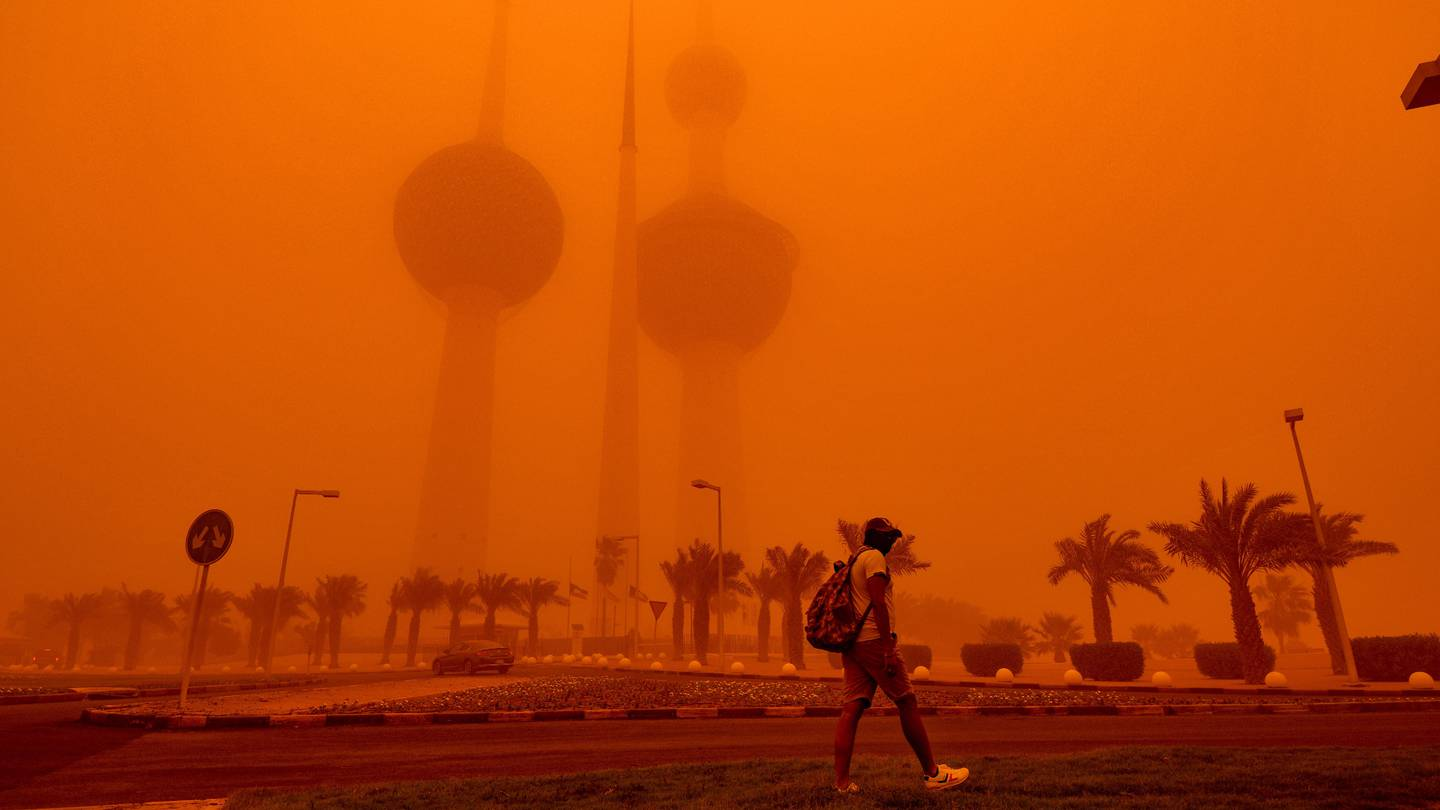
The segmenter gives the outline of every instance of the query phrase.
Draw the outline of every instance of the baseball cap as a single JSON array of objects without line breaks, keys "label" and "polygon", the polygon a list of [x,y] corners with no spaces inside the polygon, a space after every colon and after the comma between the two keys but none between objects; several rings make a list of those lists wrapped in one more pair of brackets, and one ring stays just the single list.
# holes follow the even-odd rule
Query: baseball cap
[{"label": "baseball cap", "polygon": [[888,518],[882,517],[874,517],[867,521],[864,528],[864,535],[867,540],[872,537],[884,537],[888,536],[897,538],[903,536],[903,532],[896,527]]}]

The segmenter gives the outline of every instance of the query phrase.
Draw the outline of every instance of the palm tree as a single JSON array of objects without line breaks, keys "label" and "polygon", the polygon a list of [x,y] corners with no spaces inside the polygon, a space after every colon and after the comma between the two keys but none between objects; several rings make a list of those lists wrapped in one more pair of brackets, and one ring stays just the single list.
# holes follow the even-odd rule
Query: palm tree
[{"label": "palm tree", "polygon": [[101,613],[106,606],[106,600],[101,594],[89,593],[79,595],[68,593],[63,597],[51,601],[51,623],[56,624],[65,624],[68,631],[64,669],[73,670],[77,666],[82,629],[85,623],[93,619]]},{"label": "palm tree", "polygon": [[[694,578],[692,586],[692,631],[697,659],[703,664],[707,663],[709,636],[710,605],[720,586],[717,580],[721,575],[721,562],[713,547],[696,539],[691,544],[689,552]],[[727,594],[735,593],[747,596],[751,595],[750,588],[740,577],[745,565],[737,552],[728,551],[724,553],[723,565],[724,589]]]},{"label": "palm tree", "polygon": [[[194,634],[192,666],[197,669],[203,665],[208,647],[210,632],[217,626],[229,626],[228,608],[234,596],[230,591],[207,588],[201,606],[201,614],[193,630]],[[185,594],[174,597],[174,606],[171,610],[183,619],[188,630],[193,612],[193,599],[191,595]]]},{"label": "palm tree", "polygon": [[288,622],[293,619],[303,618],[307,616],[305,608],[311,599],[298,587],[293,585],[286,585],[280,598],[278,612],[276,610],[276,590],[274,586],[257,586],[251,590],[256,599],[256,609],[260,611],[259,616],[260,621],[259,648],[262,654],[270,650],[271,629],[272,619],[275,626],[274,637],[278,640]]},{"label": "palm tree", "polygon": [[1018,618],[1009,617],[993,618],[980,628],[981,642],[989,644],[1013,644],[1020,648],[1022,655],[1027,656],[1034,652],[1035,646],[1031,627]]},{"label": "palm tree", "polygon": [[1135,530],[1126,530],[1118,533],[1108,528],[1109,514],[1105,514],[1085,524],[1078,540],[1068,537],[1054,543],[1060,562],[1049,570],[1048,579],[1052,585],[1058,585],[1069,573],[1076,573],[1089,586],[1096,642],[1112,643],[1113,635],[1110,608],[1115,603],[1114,588],[1121,586],[1135,586],[1152,593],[1163,603],[1169,602],[1159,587],[1175,570],[1162,563],[1155,551],[1138,543],[1141,534]]},{"label": "palm tree", "polygon": [[318,658],[323,632],[320,628],[323,620],[308,621],[295,627],[294,631],[301,640],[308,659],[312,664]]},{"label": "palm tree", "polygon": [[497,614],[502,609],[518,610],[520,603],[520,580],[501,572],[493,574],[482,573],[479,574],[476,590],[476,599],[485,614],[482,634],[487,639],[495,639]]},{"label": "palm tree", "polygon": [[406,607],[411,610],[406,653],[406,666],[412,668],[415,664],[419,643],[421,616],[423,612],[435,609],[444,599],[444,583],[427,568],[417,568],[413,576],[404,580],[403,600]]},{"label": "palm tree", "polygon": [[1277,641],[1277,648],[1280,653],[1286,653],[1285,640],[1287,636],[1297,636],[1300,625],[1309,623],[1313,616],[1313,605],[1300,586],[1289,575],[1266,573],[1264,584],[1251,588],[1254,598],[1267,603],[1267,607],[1257,613],[1261,624],[1275,634]]},{"label": "palm tree", "polygon": [[1368,556],[1399,553],[1398,547],[1392,542],[1356,539],[1359,523],[1363,522],[1364,515],[1342,512],[1327,514],[1321,513],[1321,526],[1325,539],[1325,548],[1320,551],[1308,516],[1298,544],[1300,550],[1298,563],[1310,574],[1312,581],[1313,608],[1331,658],[1332,670],[1335,674],[1347,674],[1340,633],[1323,566],[1343,567],[1353,560]]},{"label": "palm tree", "polygon": [[233,599],[232,604],[246,621],[248,626],[247,643],[247,667],[252,669],[257,666],[259,651],[260,629],[263,621],[268,620],[268,616],[262,617],[262,609],[261,605],[263,586],[256,582],[248,594],[238,595]]},{"label": "palm tree", "polygon": [[684,651],[685,617],[685,601],[693,597],[693,567],[685,549],[676,549],[676,560],[671,561],[667,560],[660,563],[660,567],[664,576],[671,588],[674,599],[672,614],[672,640],[674,657],[678,661],[683,657]]},{"label": "palm tree", "polygon": [[387,605],[389,609],[383,637],[383,648],[381,664],[388,666],[392,652],[397,630],[399,611],[409,608],[405,601],[405,579],[401,578],[392,584],[392,588],[387,600]]},{"label": "palm tree", "polygon": [[1186,565],[1202,569],[1219,577],[1229,588],[1232,623],[1240,649],[1245,682],[1260,683],[1266,674],[1264,644],[1249,582],[1253,575],[1262,571],[1280,571],[1295,560],[1298,532],[1305,528],[1306,516],[1286,513],[1283,508],[1294,503],[1294,497],[1287,493],[1276,493],[1262,498],[1253,484],[1242,485],[1232,496],[1223,478],[1218,500],[1204,479],[1200,483],[1201,515],[1189,524],[1152,522],[1148,529],[1166,538],[1166,551]]},{"label": "palm tree", "polygon": [[1159,626],[1154,624],[1140,624],[1132,626],[1130,633],[1131,640],[1139,644],[1148,656],[1152,653],[1152,649],[1161,633]]},{"label": "palm tree", "polygon": [[1053,654],[1053,661],[1057,663],[1065,662],[1068,650],[1083,639],[1083,632],[1076,617],[1052,612],[1045,612],[1036,628],[1040,638],[1036,646],[1039,651],[1050,650]]},{"label": "palm tree", "polygon": [[322,580],[317,580],[317,595],[323,594],[324,598],[323,602],[327,619],[323,628],[328,644],[331,669],[337,669],[339,665],[339,652],[343,618],[359,615],[365,609],[365,597],[368,586],[356,576],[348,575],[328,575]]},{"label": "palm tree", "polygon": [[1160,631],[1154,640],[1155,651],[1157,656],[1170,659],[1192,657],[1194,648],[1200,640],[1200,632],[1190,624],[1180,623]]},{"label": "palm tree", "polygon": [[783,603],[782,630],[783,653],[787,661],[800,669],[806,669],[804,657],[804,602],[825,580],[832,572],[831,563],[823,552],[812,552],[801,543],[797,543],[788,553],[782,546],[775,546],[765,550],[765,559],[774,570]]},{"label": "palm tree", "polygon": [[[929,568],[932,563],[917,559],[914,551],[915,535],[910,534],[898,539],[886,557],[887,565],[892,575],[905,575],[919,572]],[[840,518],[837,522],[837,532],[847,550],[847,557],[854,554],[862,547],[864,538],[863,524],[849,522]]]},{"label": "palm tree", "polygon": [[148,588],[137,592],[131,592],[123,582],[120,593],[120,606],[123,613],[128,620],[128,631],[123,660],[123,669],[127,671],[134,670],[138,664],[144,628],[148,625],[154,625],[163,629],[173,629],[174,624],[170,617],[164,594]]},{"label": "palm tree", "polygon": [[616,580],[626,555],[626,550],[621,539],[610,536],[602,536],[596,539],[594,565],[598,592],[596,602],[600,612],[598,629],[600,635],[605,635],[605,605],[610,587]]},{"label": "palm tree", "polygon": [[459,639],[461,623],[460,618],[462,612],[471,609],[476,595],[476,585],[461,578],[457,578],[445,586],[444,602],[451,615],[449,631],[449,644],[453,646]]},{"label": "palm tree", "polygon": [[539,652],[539,614],[541,609],[549,604],[563,605],[568,604],[568,598],[559,595],[560,582],[542,577],[533,577],[518,584],[518,608],[528,621],[527,650],[529,655],[534,656]]},{"label": "palm tree", "polygon": [[759,574],[746,572],[745,577],[760,602],[757,619],[757,657],[759,662],[768,662],[769,643],[771,632],[771,602],[782,597],[779,581],[773,569],[763,562]]}]

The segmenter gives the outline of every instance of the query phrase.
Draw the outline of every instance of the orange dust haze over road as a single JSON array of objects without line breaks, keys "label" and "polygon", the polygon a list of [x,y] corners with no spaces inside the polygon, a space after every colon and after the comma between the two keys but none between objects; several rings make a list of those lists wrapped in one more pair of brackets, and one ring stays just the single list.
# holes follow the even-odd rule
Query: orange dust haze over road
[{"label": "orange dust haze over road", "polygon": [[[1432,583],[1440,558],[1431,506],[1440,466],[1436,206],[1440,201],[1440,110],[1403,111],[1397,95],[1416,64],[1440,50],[1440,5],[1429,2],[1138,3],[775,3],[717,0],[714,33],[745,68],[747,101],[724,141],[727,189],[793,233],[798,254],[783,317],[738,369],[745,513],[725,535],[740,550],[802,542],[836,553],[835,518],[892,517],[935,565],[903,587],[975,603],[992,616],[1071,612],[1089,629],[1088,596],[1078,579],[1047,585],[1053,543],[1105,511],[1120,529],[1195,517],[1201,476],[1303,494],[1282,410],[1304,406],[1301,434],[1317,496],[1327,507],[1367,514],[1362,537],[1397,542],[1400,555],[1363,560],[1337,574],[1353,635],[1436,630]],[[5,223],[0,310],[0,612],[31,591],[52,595],[126,584],[184,593],[193,580],[180,548],[185,527],[204,508],[225,508],[236,521],[236,544],[210,581],[236,592],[274,579],[292,487],[339,488],[341,500],[301,499],[287,581],[308,587],[319,574],[353,573],[370,582],[369,609],[355,622],[377,633],[390,582],[409,567],[447,313],[402,264],[391,223],[398,188],[423,158],[476,132],[493,13],[490,1],[424,4],[15,2],[0,7],[0,222]],[[564,214],[564,245],[552,276],[527,303],[501,314],[496,341],[488,557],[491,568],[564,580],[569,557],[586,585],[596,515],[628,4],[517,0],[511,13],[504,137],[545,175]],[[687,189],[690,140],[665,107],[665,70],[696,35],[692,2],[636,2],[637,211],[650,218]],[[710,470],[680,470],[681,370],[675,357],[643,333],[639,342],[642,590],[669,599],[655,563],[676,546],[677,486]],[[1231,637],[1226,595],[1219,579],[1184,567],[1167,583],[1168,606],[1139,591],[1119,591],[1117,638],[1138,622],[1191,622],[1213,641]]]}]

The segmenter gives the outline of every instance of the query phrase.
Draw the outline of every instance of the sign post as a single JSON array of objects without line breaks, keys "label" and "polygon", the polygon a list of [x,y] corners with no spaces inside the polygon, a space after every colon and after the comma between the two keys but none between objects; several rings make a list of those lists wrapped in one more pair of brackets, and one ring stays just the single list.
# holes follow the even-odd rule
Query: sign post
[{"label": "sign post", "polygon": [[652,639],[658,638],[658,620],[663,613],[668,603],[664,601],[653,600],[649,600],[649,605],[652,611],[654,618],[654,623],[652,627]]},{"label": "sign post", "polygon": [[193,521],[186,535],[185,550],[189,559],[199,567],[199,584],[194,596],[188,635],[182,667],[179,705],[182,710],[187,700],[195,646],[208,579],[209,566],[224,556],[233,541],[233,523],[226,513],[216,508],[204,512]]}]

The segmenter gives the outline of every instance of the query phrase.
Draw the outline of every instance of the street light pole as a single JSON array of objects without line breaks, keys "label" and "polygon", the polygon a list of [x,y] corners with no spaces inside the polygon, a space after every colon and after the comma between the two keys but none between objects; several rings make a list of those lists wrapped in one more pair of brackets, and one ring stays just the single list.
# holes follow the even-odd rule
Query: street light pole
[{"label": "street light pole", "polygon": [[725,590],[723,532],[723,495],[720,487],[702,479],[697,479],[691,482],[694,488],[714,490],[717,497],[717,596],[716,600],[717,620],[717,631],[719,636],[718,651],[719,671],[723,673],[726,651],[724,623],[724,594]]},{"label": "street light pole", "polygon": [[1359,683],[1350,637],[1332,568],[1323,556],[1327,546],[1319,512],[1312,490],[1298,437],[1296,424],[1304,418],[1303,408],[1285,410],[1285,419],[1290,428],[1317,543],[1322,554],[1319,564],[1333,608],[1347,673],[1351,685]]},{"label": "street light pole", "polygon": [[338,490],[322,490],[294,489],[292,496],[292,502],[282,555],[277,587],[275,592],[264,661],[264,668],[268,677],[273,675],[272,665],[277,633],[278,616],[282,597],[297,501],[300,495],[318,495],[325,498],[339,498],[340,494]]}]

